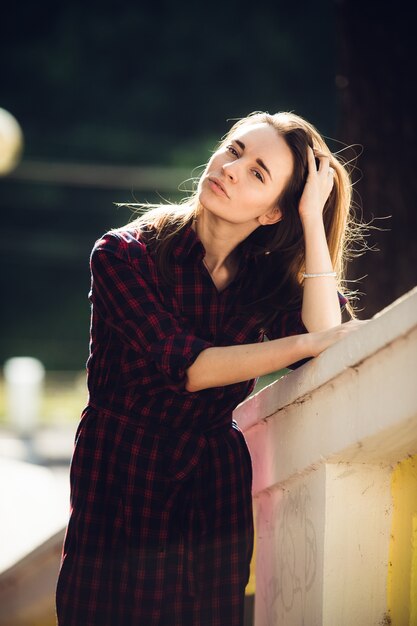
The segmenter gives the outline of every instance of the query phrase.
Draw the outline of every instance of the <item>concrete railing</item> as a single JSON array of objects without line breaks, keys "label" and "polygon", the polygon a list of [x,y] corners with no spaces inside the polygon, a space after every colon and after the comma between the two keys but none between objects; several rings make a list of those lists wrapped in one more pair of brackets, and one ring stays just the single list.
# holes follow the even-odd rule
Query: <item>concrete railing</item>
[{"label": "concrete railing", "polygon": [[254,478],[253,490],[256,522],[256,573],[255,626],[369,626],[387,624],[398,626],[417,624],[417,456],[417,362],[417,291],[416,287],[356,331],[301,368],[288,374],[243,403],[235,410],[235,417],[245,434],[253,460]]}]

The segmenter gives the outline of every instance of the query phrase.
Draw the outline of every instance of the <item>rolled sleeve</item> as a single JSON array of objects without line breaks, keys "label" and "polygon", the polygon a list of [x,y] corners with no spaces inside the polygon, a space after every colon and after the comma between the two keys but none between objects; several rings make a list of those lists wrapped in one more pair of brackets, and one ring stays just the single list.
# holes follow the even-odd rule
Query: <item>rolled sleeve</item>
[{"label": "rolled sleeve", "polygon": [[192,335],[191,334],[176,334],[161,341],[156,342],[150,346],[149,354],[159,370],[165,378],[169,388],[179,391],[184,391],[185,387],[186,371],[193,363],[201,351],[213,345],[206,341]]},{"label": "rolled sleeve", "polygon": [[[90,258],[91,278],[90,299],[94,310],[113,331],[121,342],[150,359],[165,379],[168,388],[179,392],[184,391],[186,371],[202,350],[212,346],[212,344],[195,336],[163,305],[159,291],[154,266],[147,253],[144,245],[131,236],[122,236],[118,233],[108,233],[96,242]],[[134,254],[130,252],[129,247],[134,247]]]}]

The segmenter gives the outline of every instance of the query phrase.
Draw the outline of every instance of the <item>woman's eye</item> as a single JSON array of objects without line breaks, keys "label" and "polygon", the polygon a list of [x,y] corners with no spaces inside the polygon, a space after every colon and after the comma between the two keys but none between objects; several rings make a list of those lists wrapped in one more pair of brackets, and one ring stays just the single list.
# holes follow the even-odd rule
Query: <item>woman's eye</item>
[{"label": "woman's eye", "polygon": [[253,170],[253,172],[258,179],[262,182],[264,182],[264,180],[262,174],[257,170]]},{"label": "woman's eye", "polygon": [[226,147],[227,150],[235,156],[238,157],[239,155],[236,149],[231,145],[230,145]]}]

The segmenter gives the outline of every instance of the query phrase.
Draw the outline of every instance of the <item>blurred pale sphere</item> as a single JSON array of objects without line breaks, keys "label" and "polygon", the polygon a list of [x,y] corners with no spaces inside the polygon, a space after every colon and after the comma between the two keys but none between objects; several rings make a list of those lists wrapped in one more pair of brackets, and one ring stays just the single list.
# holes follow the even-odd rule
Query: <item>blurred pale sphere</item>
[{"label": "blurred pale sphere", "polygon": [[0,108],[0,176],[5,175],[12,171],[17,165],[20,159],[23,149],[23,134],[20,126],[14,116],[4,109]]}]

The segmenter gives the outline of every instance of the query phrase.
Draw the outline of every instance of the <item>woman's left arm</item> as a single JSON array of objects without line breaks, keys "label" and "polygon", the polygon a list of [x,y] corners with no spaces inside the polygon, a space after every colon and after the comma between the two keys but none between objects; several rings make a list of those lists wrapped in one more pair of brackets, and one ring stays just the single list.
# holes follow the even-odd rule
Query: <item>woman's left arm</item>
[{"label": "woman's left arm", "polygon": [[[313,150],[308,146],[308,163],[309,171],[305,187],[300,201],[299,212],[304,232],[305,246],[305,273],[310,274],[319,274],[333,272],[332,264],[326,237],[323,219],[323,208],[333,186],[333,179],[334,171],[329,166],[329,157],[316,155],[321,163],[317,169]],[[341,315],[336,278],[332,276],[320,276],[318,277],[305,278],[304,283],[302,308],[301,315],[303,323],[309,332],[317,332],[329,329],[341,323]]]}]

